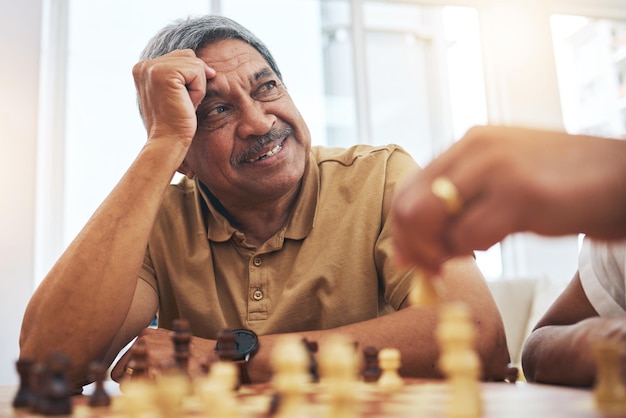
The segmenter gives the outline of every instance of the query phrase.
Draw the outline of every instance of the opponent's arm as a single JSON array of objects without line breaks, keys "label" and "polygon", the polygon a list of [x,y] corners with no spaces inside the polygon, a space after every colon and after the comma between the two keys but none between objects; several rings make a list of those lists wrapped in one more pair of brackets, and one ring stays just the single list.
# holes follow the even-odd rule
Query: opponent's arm
[{"label": "opponent's arm", "polygon": [[129,333],[138,332],[146,317],[154,313],[154,305],[145,302],[145,294],[138,285],[138,277],[150,232],[166,189],[174,173],[182,163],[196,130],[195,109],[204,96],[207,78],[214,76],[214,72],[191,51],[177,51],[158,59],[137,64],[133,70],[141,109],[148,133],[148,140],[128,170],[50,271],[29,302],[24,316],[20,341],[21,355],[41,362],[51,350],[62,351],[72,360],[70,378],[75,385],[84,382],[88,364],[94,360],[102,360],[114,345],[121,327],[127,327]]},{"label": "opponent's arm", "polygon": [[626,343],[626,319],[622,317],[600,317],[590,303],[583,289],[577,272],[571,282],[541,319],[525,343],[522,359],[524,374],[529,381],[580,386],[592,386],[595,374],[595,361],[590,344],[597,340],[616,339]]},{"label": "opponent's arm", "polygon": [[[462,139],[421,171],[416,173],[397,191],[394,203],[395,228],[394,237],[398,253],[405,262],[418,265],[436,272],[441,262],[448,257],[488,248],[512,232],[531,231],[546,235],[558,235],[582,232],[598,238],[613,238],[626,236],[626,221],[623,215],[626,210],[626,141],[520,128],[488,126],[471,128]],[[446,213],[444,203],[431,192],[432,181],[439,176],[445,176],[455,185],[464,202],[460,211],[454,214]]]}]

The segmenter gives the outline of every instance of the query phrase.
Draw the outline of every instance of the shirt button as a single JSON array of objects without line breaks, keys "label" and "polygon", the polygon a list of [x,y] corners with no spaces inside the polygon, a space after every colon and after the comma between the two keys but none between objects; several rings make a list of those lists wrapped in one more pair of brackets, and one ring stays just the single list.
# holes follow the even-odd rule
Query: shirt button
[{"label": "shirt button", "polygon": [[259,266],[263,263],[262,262],[261,258],[257,258],[259,257],[253,259],[253,264],[258,267]]},{"label": "shirt button", "polygon": [[264,296],[262,291],[259,289],[257,289],[253,292],[252,297],[255,301],[259,301],[263,299]]}]

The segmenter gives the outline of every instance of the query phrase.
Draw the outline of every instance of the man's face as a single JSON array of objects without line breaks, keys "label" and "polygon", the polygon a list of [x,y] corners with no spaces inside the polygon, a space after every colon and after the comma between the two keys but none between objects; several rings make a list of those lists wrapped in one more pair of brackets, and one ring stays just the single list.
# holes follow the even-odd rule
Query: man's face
[{"label": "man's face", "polygon": [[241,204],[251,204],[265,200],[273,200],[297,189],[305,168],[310,148],[310,134],[305,123],[282,83],[259,52],[248,44],[239,40],[226,40],[205,46],[196,54],[216,71],[216,76],[207,82],[207,95],[197,110],[198,128],[184,162],[225,206]]}]

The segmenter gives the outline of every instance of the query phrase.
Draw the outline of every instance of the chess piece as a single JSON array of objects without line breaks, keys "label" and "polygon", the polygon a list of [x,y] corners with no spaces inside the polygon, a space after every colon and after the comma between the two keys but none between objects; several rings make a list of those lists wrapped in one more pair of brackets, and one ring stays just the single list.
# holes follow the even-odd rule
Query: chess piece
[{"label": "chess piece", "polygon": [[33,388],[31,380],[31,371],[34,364],[34,360],[27,358],[19,358],[16,363],[16,367],[19,378],[19,387],[12,404],[14,408],[31,408],[35,399],[35,393],[33,392]]},{"label": "chess piece", "polygon": [[90,378],[93,379],[95,383],[95,389],[89,397],[88,404],[91,407],[108,407],[111,403],[111,398],[104,388],[104,382],[107,370],[106,366],[100,363],[91,363],[89,367]]},{"label": "chess piece", "polygon": [[179,369],[174,368],[160,374],[156,378],[154,384],[155,404],[158,409],[161,416],[165,418],[170,417],[180,417],[184,416],[183,411],[183,407],[184,399],[192,393],[189,377]]},{"label": "chess piece", "polygon": [[309,373],[311,377],[312,382],[319,382],[319,375],[317,362],[315,358],[315,354],[318,350],[318,343],[314,341],[309,341],[305,338],[303,338],[302,341],[309,355]]},{"label": "chess piece", "polygon": [[116,399],[116,410],[119,416],[126,418],[143,418],[146,416],[152,416],[155,414],[156,396],[156,391],[155,382],[144,377],[144,378],[133,379],[125,381],[123,386],[120,386],[124,395]]},{"label": "chess piece", "polygon": [[130,349],[130,357],[125,367],[125,372],[123,377],[120,381],[120,389],[122,392],[126,392],[126,386],[131,382],[139,380],[147,380],[149,376],[148,369],[148,354],[145,342],[141,339],[137,339]]},{"label": "chess piece", "polygon": [[271,363],[273,371],[272,381],[272,385],[276,392],[278,403],[274,406],[276,409],[276,417],[281,418],[286,418],[301,417],[305,416],[304,401],[310,380],[309,367],[309,355],[301,340],[294,336],[282,336],[277,342],[271,354]]},{"label": "chess piece", "polygon": [[363,381],[367,383],[373,383],[377,382],[381,375],[382,371],[379,365],[378,355],[379,353],[378,349],[372,346],[369,346],[364,348],[363,352],[364,366],[362,374]]},{"label": "chess piece", "polygon": [[519,371],[518,367],[514,366],[513,363],[509,363],[506,368],[505,371],[505,375],[504,380],[505,382],[515,384],[519,378]]},{"label": "chess piece", "polygon": [[39,413],[46,416],[71,415],[73,408],[70,389],[66,374],[70,367],[69,359],[63,354],[59,352],[52,352],[46,360],[46,372],[44,375],[42,390],[42,396],[43,402],[41,403]]},{"label": "chess piece", "polygon": [[320,347],[319,361],[320,369],[320,378],[323,385],[329,398],[329,403],[328,418],[350,418],[358,416],[358,403],[356,395],[356,385],[358,382],[358,359],[355,346],[352,342],[341,336],[337,335],[327,339],[324,344]]},{"label": "chess piece", "polygon": [[238,368],[230,361],[219,361],[212,364],[207,376],[196,381],[196,393],[204,405],[205,414],[205,418],[234,418],[239,415],[236,396],[236,389],[239,383]]},{"label": "chess piece", "polygon": [[217,337],[216,352],[221,361],[233,361],[237,354],[236,345],[236,335],[230,330],[225,329],[225,330],[220,331]]},{"label": "chess piece", "polygon": [[444,291],[443,285],[438,277],[427,277],[426,273],[416,268],[415,270],[413,282],[414,286],[410,293],[409,298],[410,304],[415,307],[430,307],[440,303],[443,297]]},{"label": "chess piece", "polygon": [[126,375],[133,378],[148,378],[148,353],[147,348],[145,342],[141,339],[137,339],[133,345],[131,349],[131,353],[130,358],[127,365]]},{"label": "chess piece", "polygon": [[41,415],[45,409],[47,401],[44,397],[44,388],[46,385],[48,378],[48,367],[43,363],[34,363],[30,369],[30,378],[31,388],[34,396],[33,397],[30,412],[36,415]]},{"label": "chess piece", "polygon": [[598,409],[608,416],[622,416],[626,415],[626,386],[621,375],[623,358],[623,350],[618,342],[609,340],[593,342],[591,347],[596,363],[596,377],[594,387],[594,399]]},{"label": "chess piece", "polygon": [[172,339],[174,346],[175,365],[186,374],[188,373],[188,364],[190,353],[190,348],[189,348],[192,336],[189,321],[182,319],[177,319],[173,321],[173,332]]},{"label": "chess piece", "polygon": [[381,372],[380,378],[379,378],[377,383],[381,391],[388,393],[396,393],[402,390],[404,386],[404,382],[402,378],[399,374],[399,369],[401,365],[401,355],[399,350],[394,348],[383,348],[378,355],[378,361]]},{"label": "chess piece", "polygon": [[443,374],[447,379],[451,389],[447,414],[448,418],[476,418],[482,416],[482,402],[479,382],[481,366],[479,357],[473,348],[476,334],[475,328],[471,322],[468,308],[465,304],[457,302],[444,304],[440,312],[440,321],[436,331],[436,336],[439,342],[441,354],[439,360],[439,365]]}]

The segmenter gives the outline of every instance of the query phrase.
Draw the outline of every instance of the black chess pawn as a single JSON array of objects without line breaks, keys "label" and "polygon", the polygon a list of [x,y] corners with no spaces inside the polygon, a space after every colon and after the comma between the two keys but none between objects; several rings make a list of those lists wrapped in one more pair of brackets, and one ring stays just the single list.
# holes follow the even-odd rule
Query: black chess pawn
[{"label": "black chess pawn", "polygon": [[131,354],[125,370],[126,378],[148,378],[148,351],[145,342],[141,339],[137,339],[130,350]]},{"label": "black chess pawn", "polygon": [[188,373],[188,363],[190,355],[190,350],[189,346],[191,341],[192,335],[189,322],[183,319],[178,319],[173,321],[173,334],[172,339],[174,346],[174,354],[176,366],[181,369],[184,373]]},{"label": "black chess pawn", "polygon": [[57,352],[52,352],[46,360],[46,367],[47,371],[43,380],[43,385],[41,388],[41,392],[44,402],[42,401],[40,413],[47,416],[71,415],[73,410],[71,393],[69,383],[66,376],[70,366],[69,360],[64,354]]},{"label": "black chess pawn", "polygon": [[377,382],[381,375],[382,371],[379,366],[378,359],[378,349],[372,346],[364,347],[363,353],[364,357],[364,368],[362,373],[363,381],[365,382],[372,383]]},{"label": "black chess pawn", "polygon": [[505,374],[504,381],[510,383],[515,384],[517,381],[519,377],[519,369],[512,364],[510,362],[505,369]]},{"label": "black chess pawn", "polygon": [[48,380],[49,374],[47,366],[43,363],[34,363],[30,369],[30,381],[33,397],[30,409],[31,414],[42,415],[42,411],[45,411],[47,402],[44,396],[44,389]]},{"label": "black chess pawn", "polygon": [[221,361],[233,361],[237,355],[236,336],[231,330],[225,329],[220,331],[217,337],[216,349],[216,353]]},{"label": "black chess pawn", "polygon": [[[223,329],[218,334],[215,349],[215,351],[220,361],[227,362],[234,362],[237,355],[237,348],[236,335],[231,329]],[[243,367],[239,366],[239,375],[235,389],[238,390],[246,380]]]},{"label": "black chess pawn", "polygon": [[311,379],[311,381],[315,383],[319,382],[319,378],[318,365],[315,357],[315,353],[317,353],[318,349],[318,343],[315,341],[310,341],[303,337],[302,341],[306,349],[309,356],[309,372]]},{"label": "black chess pawn", "polygon": [[33,359],[25,358],[17,359],[16,367],[19,377],[20,383],[12,404],[14,408],[31,408],[35,400],[35,396],[31,379],[32,375],[32,370],[34,363]]},{"label": "black chess pawn", "polygon": [[91,407],[107,407],[111,405],[111,396],[106,391],[104,387],[104,381],[106,377],[107,367],[100,363],[91,363],[89,367],[90,378],[95,381],[95,389],[89,397],[88,404]]}]

